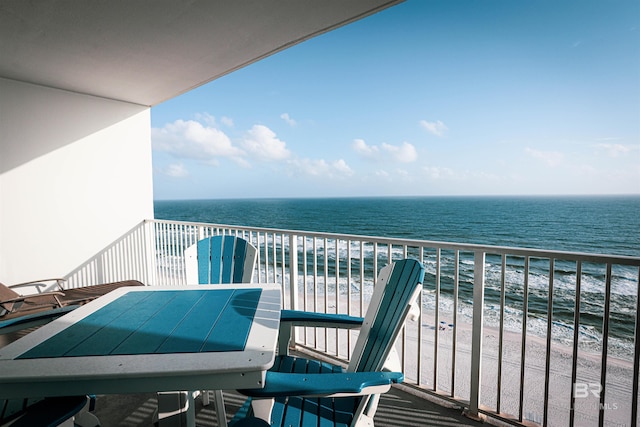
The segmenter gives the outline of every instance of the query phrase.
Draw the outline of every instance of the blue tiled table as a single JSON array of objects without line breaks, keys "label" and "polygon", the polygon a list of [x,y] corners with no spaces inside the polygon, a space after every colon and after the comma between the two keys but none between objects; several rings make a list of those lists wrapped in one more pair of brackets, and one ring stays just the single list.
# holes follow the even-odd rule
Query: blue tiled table
[{"label": "blue tiled table", "polygon": [[120,288],[44,326],[7,346],[0,349],[0,399],[18,397],[87,394],[112,394],[184,390],[256,388],[263,384],[265,372],[274,362],[281,304],[281,293],[278,285],[245,285],[205,285],[173,287],[140,287]]}]

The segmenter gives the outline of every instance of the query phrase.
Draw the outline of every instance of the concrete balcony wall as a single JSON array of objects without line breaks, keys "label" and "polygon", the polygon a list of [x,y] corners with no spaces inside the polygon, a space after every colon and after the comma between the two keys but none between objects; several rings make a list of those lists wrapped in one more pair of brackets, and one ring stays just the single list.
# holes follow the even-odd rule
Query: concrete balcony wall
[{"label": "concrete balcony wall", "polygon": [[150,109],[146,107],[4,79],[0,79],[0,282],[11,283],[43,278],[64,276],[135,226],[143,218],[153,217],[153,200],[150,132]]}]

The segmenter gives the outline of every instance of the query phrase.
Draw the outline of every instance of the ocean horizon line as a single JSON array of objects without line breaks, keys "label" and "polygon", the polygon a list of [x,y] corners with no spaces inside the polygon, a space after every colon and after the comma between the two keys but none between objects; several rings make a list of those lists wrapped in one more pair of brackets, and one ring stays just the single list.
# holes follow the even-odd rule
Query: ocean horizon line
[{"label": "ocean horizon line", "polygon": [[168,198],[154,199],[153,202],[178,202],[209,201],[218,200],[222,201],[231,200],[235,201],[248,200],[331,200],[358,199],[362,200],[371,199],[471,199],[475,198],[480,199],[550,199],[566,198],[581,199],[626,198],[640,198],[640,193],[621,193],[617,194],[503,194],[459,195],[369,195],[347,196],[266,196],[244,197],[220,197],[198,198]]}]

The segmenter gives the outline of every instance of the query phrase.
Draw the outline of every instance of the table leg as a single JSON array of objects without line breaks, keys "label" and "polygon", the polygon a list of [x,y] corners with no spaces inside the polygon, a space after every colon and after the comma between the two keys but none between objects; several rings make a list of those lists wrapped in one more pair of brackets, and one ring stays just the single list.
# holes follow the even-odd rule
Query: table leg
[{"label": "table leg", "polygon": [[175,392],[160,392],[157,394],[158,400],[158,421],[159,427],[195,427],[195,406],[192,392],[184,391],[179,391]]},{"label": "table leg", "polygon": [[218,427],[227,427],[226,410],[225,410],[223,394],[222,390],[213,390],[215,406],[218,422]]}]

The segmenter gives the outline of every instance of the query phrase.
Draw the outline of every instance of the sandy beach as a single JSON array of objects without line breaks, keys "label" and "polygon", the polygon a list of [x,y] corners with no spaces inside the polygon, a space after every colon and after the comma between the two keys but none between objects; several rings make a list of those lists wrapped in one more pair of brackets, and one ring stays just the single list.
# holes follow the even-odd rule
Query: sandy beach
[{"label": "sandy beach", "polygon": [[[416,384],[428,390],[434,390],[434,381],[438,381],[436,391],[468,402],[470,392],[471,342],[471,324],[460,318],[455,326],[441,313],[439,329],[435,327],[434,313],[423,308],[422,317],[419,321],[408,321],[403,335],[399,338],[396,347],[404,363],[405,383]],[[542,424],[544,414],[546,338],[528,333],[526,342],[522,415],[525,420]],[[564,426],[569,424],[571,398],[572,347],[552,341],[550,358],[548,426]],[[575,409],[575,426],[598,425],[600,404],[599,391],[601,363],[599,355],[585,350],[578,350]],[[607,383],[604,408],[605,426],[630,426],[633,368],[631,360],[624,360],[610,356],[607,365]],[[514,331],[504,331],[503,338],[500,402],[499,410],[504,417],[517,418],[519,412],[522,342],[522,334]],[[499,329],[485,326],[483,330],[483,340],[480,405],[486,409],[496,411],[498,407],[498,375]],[[309,328],[305,331],[299,330],[300,337],[306,336],[306,343],[335,355],[338,347],[340,357],[347,358],[346,348],[354,346],[358,332],[315,330]],[[335,296],[330,295],[326,302],[321,293],[318,297],[318,311],[323,311],[326,304],[329,312],[336,312]],[[359,296],[352,296],[352,314],[359,315]],[[346,296],[341,296],[337,313],[347,313]],[[455,353],[455,375],[453,393],[452,388],[453,341],[454,335],[456,340]],[[418,359],[418,328],[422,327],[422,345]],[[434,364],[436,333],[438,334],[437,365]],[[307,294],[307,305],[312,309],[314,295]]]}]

